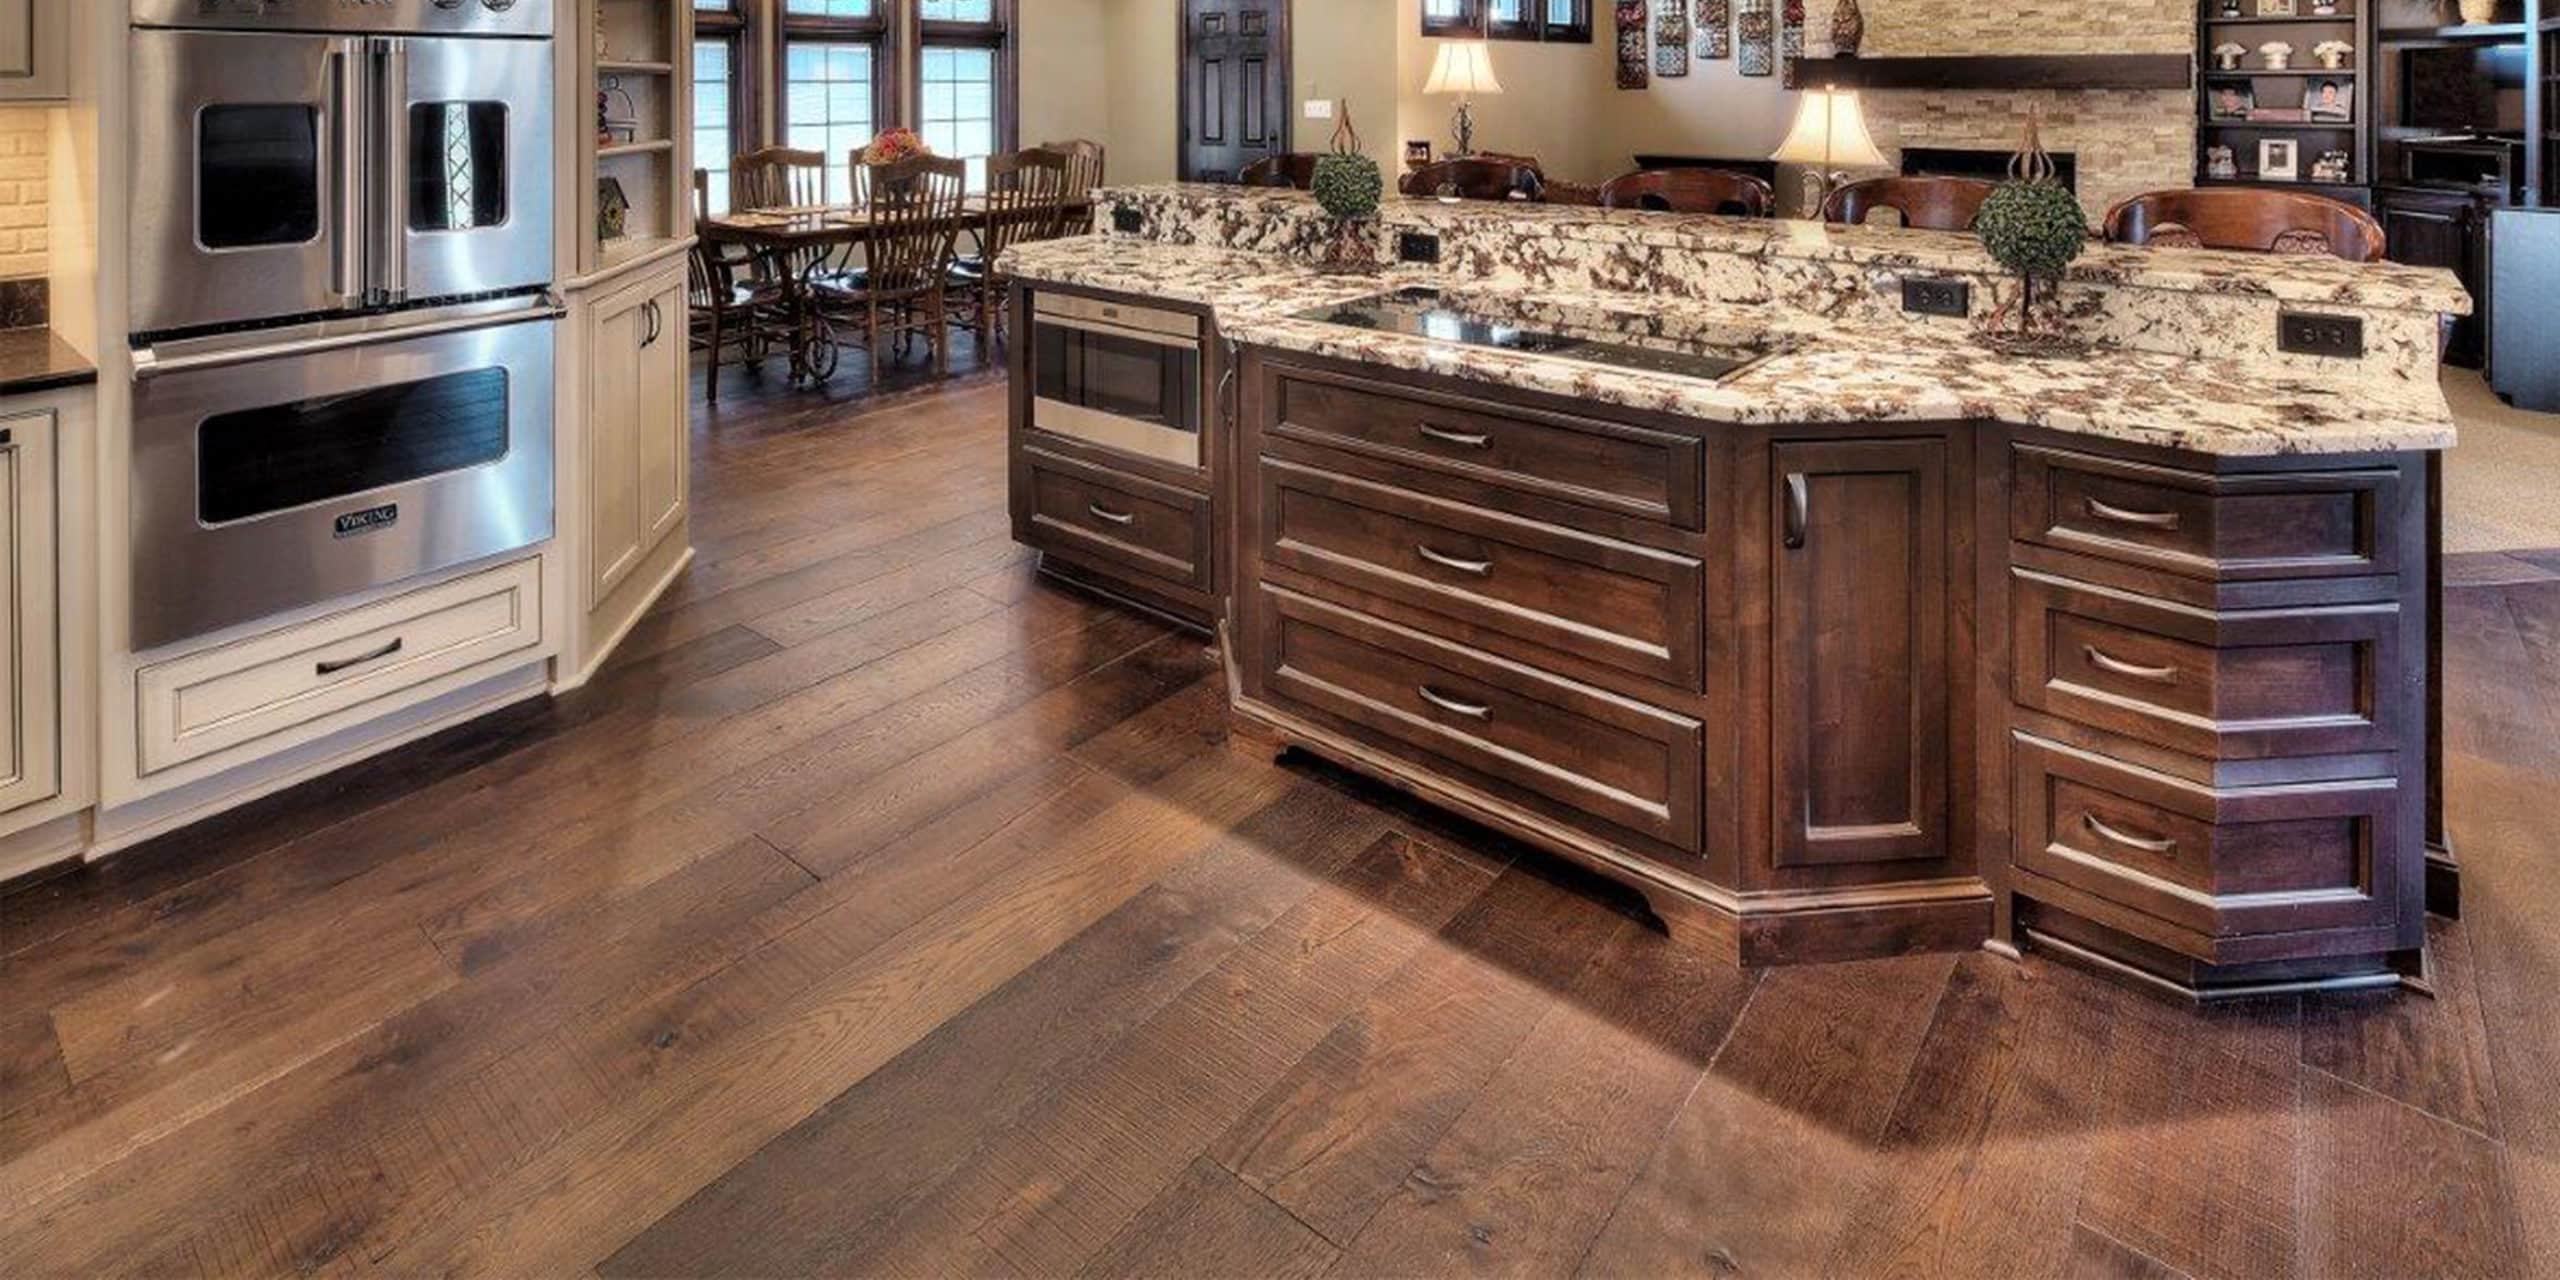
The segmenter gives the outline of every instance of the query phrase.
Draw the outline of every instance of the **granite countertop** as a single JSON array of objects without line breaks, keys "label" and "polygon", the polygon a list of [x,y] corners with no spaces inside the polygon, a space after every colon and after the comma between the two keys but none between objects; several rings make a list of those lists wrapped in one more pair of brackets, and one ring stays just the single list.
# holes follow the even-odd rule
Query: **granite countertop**
[{"label": "granite countertop", "polygon": [[[1390,195],[1379,215],[1388,226],[1435,228],[1500,226],[1529,241],[1603,237],[1616,242],[1731,254],[1949,273],[2003,275],[1973,234],[1874,226],[1835,226],[1811,220],[1669,213],[1528,202],[1457,202]],[[2066,272],[2069,282],[2277,299],[2289,303],[2471,314],[2472,301],[2451,272],[2389,263],[2352,263],[2321,255],[2268,255],[2197,249],[2139,247],[2093,242]],[[1200,184],[1168,184],[1099,190],[1097,202],[1184,202],[1220,208],[1235,217],[1323,217],[1310,194],[1286,189],[1252,189]]]},{"label": "granite countertop", "polygon": [[94,365],[47,327],[0,330],[0,395],[18,395],[94,383],[97,375]]},{"label": "granite countertop", "polygon": [[[1104,290],[1208,306],[1228,341],[1451,376],[1713,422],[1764,423],[1988,419],[2212,455],[2279,456],[2451,448],[2456,438],[2450,410],[2435,384],[2352,376],[2319,379],[2291,369],[2106,348],[2075,357],[2026,359],[1997,354],[1961,332],[1867,329],[1803,315],[1611,292],[1499,289],[1449,277],[1429,267],[1398,267],[1374,274],[1336,275],[1282,257],[1115,237],[1092,237],[1023,245],[1009,251],[1007,271],[1029,282]],[[1794,338],[1793,346],[1723,382],[1592,365],[1561,357],[1512,353],[1297,319],[1299,312],[1411,285],[1428,285],[1580,332],[1672,339],[1691,329],[1754,328]]]}]

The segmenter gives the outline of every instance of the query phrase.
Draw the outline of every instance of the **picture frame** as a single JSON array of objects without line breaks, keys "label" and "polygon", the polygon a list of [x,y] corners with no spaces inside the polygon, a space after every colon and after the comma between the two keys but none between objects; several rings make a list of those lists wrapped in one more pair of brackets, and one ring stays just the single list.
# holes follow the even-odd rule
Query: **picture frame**
[{"label": "picture frame", "polygon": [[2207,178],[2221,180],[2236,180],[2239,176],[2235,152],[2232,147],[2225,145],[2215,145],[2208,148]]},{"label": "picture frame", "polygon": [[2209,87],[2209,119],[2219,122],[2247,121],[2257,107],[2253,83],[2246,80],[2216,81]]},{"label": "picture frame", "polygon": [[2320,78],[2308,82],[2305,87],[2304,102],[2308,119],[2315,122],[2350,123],[2355,119],[2355,86],[2353,81],[2345,78]]},{"label": "picture frame", "polygon": [[1404,162],[1408,169],[1418,169],[1429,166],[1434,160],[1434,142],[1429,139],[1410,139],[1404,143]]},{"label": "picture frame", "polygon": [[2292,17],[2299,16],[2298,4],[2300,0],[2257,0],[2255,17]]},{"label": "picture frame", "polygon": [[2274,182],[2292,182],[2300,179],[2300,153],[2298,140],[2287,138],[2266,138],[2259,141],[2257,175],[2258,180]]}]

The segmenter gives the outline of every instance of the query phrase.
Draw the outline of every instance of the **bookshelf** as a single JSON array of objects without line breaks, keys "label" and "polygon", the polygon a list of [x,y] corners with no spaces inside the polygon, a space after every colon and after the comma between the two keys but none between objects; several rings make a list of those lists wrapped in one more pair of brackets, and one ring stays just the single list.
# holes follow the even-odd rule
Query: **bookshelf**
[{"label": "bookshelf", "polygon": [[[693,235],[689,117],[693,0],[578,0],[562,7],[575,89],[569,100],[577,114],[569,129],[577,141],[574,230],[579,278],[593,277],[653,257]],[[608,185],[626,206],[620,235],[609,235],[605,226]]]},{"label": "bookshelf", "polygon": [[[2302,188],[2363,204],[2369,203],[2375,160],[2373,141],[2376,113],[2371,81],[2373,0],[2200,0],[2196,88],[2198,134],[2195,173],[2199,185]],[[2291,141],[2295,154],[2293,176],[2284,178],[2261,169],[2262,141]],[[2291,46],[2291,56],[2283,67],[2271,66],[2261,49],[2272,42]],[[2327,153],[2344,153],[2344,171],[2328,178],[2319,173],[2318,160]],[[2328,66],[2317,51],[2326,44],[2347,46],[2337,66]],[[2217,146],[2231,149],[2231,171],[2217,172],[2214,153]],[[2238,46],[2237,66],[2226,65],[2225,46]]]}]

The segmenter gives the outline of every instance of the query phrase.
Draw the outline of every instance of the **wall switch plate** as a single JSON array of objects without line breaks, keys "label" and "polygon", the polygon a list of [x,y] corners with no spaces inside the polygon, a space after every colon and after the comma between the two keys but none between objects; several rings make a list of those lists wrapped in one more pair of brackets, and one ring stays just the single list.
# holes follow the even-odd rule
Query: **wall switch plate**
[{"label": "wall switch plate", "polygon": [[1426,233],[1402,232],[1398,236],[1397,253],[1399,262],[1436,265],[1441,261],[1441,241],[1438,236]]},{"label": "wall switch plate", "polygon": [[1334,117],[1335,105],[1331,99],[1309,99],[1304,102],[1303,108],[1304,118],[1311,120],[1329,120]]},{"label": "wall switch plate", "polygon": [[1907,313],[1957,318],[1967,317],[1970,313],[1970,284],[1962,280],[1944,278],[1906,277],[1902,281],[1902,307]]},{"label": "wall switch plate", "polygon": [[2362,317],[2291,311],[2279,312],[2278,346],[2282,353],[2352,359],[2361,359],[2364,350]]},{"label": "wall switch plate", "polygon": [[1145,222],[1143,211],[1133,207],[1123,205],[1114,207],[1111,214],[1113,231],[1123,234],[1138,234],[1144,231]]}]

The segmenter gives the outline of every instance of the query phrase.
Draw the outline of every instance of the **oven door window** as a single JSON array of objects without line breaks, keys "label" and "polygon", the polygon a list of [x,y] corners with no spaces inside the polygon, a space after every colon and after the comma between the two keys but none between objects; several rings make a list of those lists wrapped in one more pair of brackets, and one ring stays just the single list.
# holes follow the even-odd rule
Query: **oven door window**
[{"label": "oven door window", "polygon": [[308,244],[320,238],[323,167],[319,110],[307,104],[223,104],[203,107],[198,115],[197,238],[209,251]]},{"label": "oven door window", "polygon": [[494,102],[413,103],[408,110],[408,229],[416,233],[459,231],[500,226],[507,221],[509,209],[506,105]]},{"label": "oven door window", "polygon": [[491,368],[219,415],[203,421],[198,432],[198,520],[214,527],[497,462],[509,449],[509,374],[504,368]]},{"label": "oven door window", "polygon": [[1195,345],[1172,346],[1143,337],[1057,323],[1036,325],[1037,396],[1112,417],[1188,433],[1199,430],[1199,353]]}]

